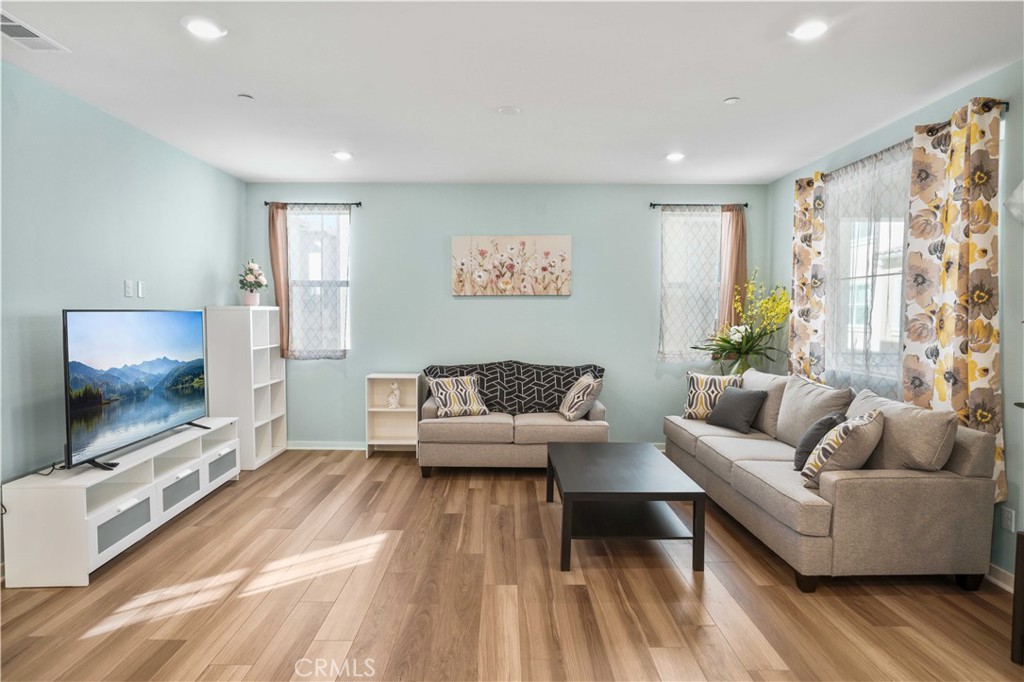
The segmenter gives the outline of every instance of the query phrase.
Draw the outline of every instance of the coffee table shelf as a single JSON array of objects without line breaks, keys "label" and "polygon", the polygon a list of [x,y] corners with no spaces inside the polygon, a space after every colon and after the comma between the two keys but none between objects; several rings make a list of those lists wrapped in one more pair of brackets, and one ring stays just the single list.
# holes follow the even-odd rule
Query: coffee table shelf
[{"label": "coffee table shelf", "polygon": [[642,502],[576,502],[573,507],[572,538],[579,539],[693,539],[693,535],[668,504],[663,501],[644,501]]}]

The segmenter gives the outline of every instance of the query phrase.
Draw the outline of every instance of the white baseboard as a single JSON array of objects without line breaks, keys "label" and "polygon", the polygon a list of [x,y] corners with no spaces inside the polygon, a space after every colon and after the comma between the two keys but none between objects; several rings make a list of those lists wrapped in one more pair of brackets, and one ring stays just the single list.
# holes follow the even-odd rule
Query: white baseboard
[{"label": "white baseboard", "polygon": [[995,585],[1008,592],[1013,593],[1014,574],[992,564],[990,564],[990,569],[986,578]]},{"label": "white baseboard", "polygon": [[366,442],[346,441],[288,441],[288,449],[301,450],[366,450]]}]

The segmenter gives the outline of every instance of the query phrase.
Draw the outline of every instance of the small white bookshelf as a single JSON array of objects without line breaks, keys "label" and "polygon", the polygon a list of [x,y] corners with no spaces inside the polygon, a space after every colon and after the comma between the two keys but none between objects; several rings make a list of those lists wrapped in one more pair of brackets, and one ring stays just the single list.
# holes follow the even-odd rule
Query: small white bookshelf
[{"label": "small white bookshelf", "polygon": [[[367,440],[366,457],[370,456],[375,450],[416,450],[419,415],[419,373],[373,373],[366,376],[366,436]],[[392,383],[396,383],[400,391],[399,407],[388,407],[387,402]]]},{"label": "small white bookshelf", "polygon": [[274,306],[211,306],[206,309],[207,343],[207,374],[210,415],[239,415],[240,465],[243,470],[255,469],[282,453],[287,447],[287,408],[285,360],[281,355],[280,338],[280,310]]}]

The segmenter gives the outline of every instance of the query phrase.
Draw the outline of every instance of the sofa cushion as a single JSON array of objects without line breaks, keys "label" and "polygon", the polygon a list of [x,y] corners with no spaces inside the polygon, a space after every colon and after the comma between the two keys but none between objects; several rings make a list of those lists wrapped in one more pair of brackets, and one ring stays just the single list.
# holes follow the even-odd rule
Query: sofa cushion
[{"label": "sofa cushion", "polygon": [[597,379],[589,373],[578,379],[566,394],[561,402],[558,412],[568,421],[576,421],[583,418],[591,409],[596,401],[603,387],[603,380]]},{"label": "sofa cushion", "polygon": [[480,392],[489,411],[511,414],[557,412],[563,397],[578,379],[588,372],[598,379],[603,378],[604,368],[593,364],[573,366],[539,365],[510,360],[477,364],[451,365],[431,365],[422,370],[428,378],[463,376],[474,374],[479,377]]},{"label": "sofa cushion", "polygon": [[767,395],[756,418],[752,424],[753,428],[765,433],[774,438],[777,436],[777,428],[779,416],[779,411],[788,377],[761,372],[752,368],[744,372],[742,385],[744,389],[765,391]]},{"label": "sofa cushion", "polygon": [[429,385],[437,406],[437,416],[442,418],[449,417],[478,416],[486,415],[489,411],[480,396],[478,378],[475,374],[466,376],[428,379]]},{"label": "sofa cushion", "polygon": [[518,444],[530,444],[556,442],[608,442],[608,422],[581,420],[569,422],[559,413],[540,413],[538,414],[522,414],[514,416],[514,442]]},{"label": "sofa cushion", "polygon": [[751,429],[751,425],[756,417],[767,395],[767,391],[743,389],[727,385],[723,394],[706,419],[708,424],[719,426],[744,434],[749,433]]},{"label": "sofa cushion", "polygon": [[837,470],[854,470],[861,469],[881,439],[884,423],[884,418],[879,410],[872,411],[852,418],[833,428],[814,449],[801,473],[805,481],[804,485],[809,488],[818,488],[821,474]]},{"label": "sofa cushion", "polygon": [[671,441],[690,454],[695,454],[698,439],[709,436],[721,436],[739,439],[770,440],[769,436],[756,430],[746,434],[741,434],[726,428],[709,424],[700,420],[690,420],[677,416],[671,415],[665,417],[663,429],[666,438]]},{"label": "sofa cushion", "polygon": [[748,460],[783,461],[791,465],[794,457],[794,448],[784,443],[771,439],[762,440],[739,437],[708,436],[700,439],[697,443],[695,455],[696,459],[725,481],[730,482],[734,462]]},{"label": "sofa cushion", "polygon": [[793,375],[788,378],[780,406],[777,433],[777,439],[795,447],[803,435],[815,421],[832,412],[846,412],[854,396],[849,389],[837,389],[811,381],[798,375]]},{"label": "sofa cushion", "polygon": [[735,462],[732,473],[732,488],[742,494],[780,522],[802,535],[827,537],[831,530],[832,505],[815,491],[805,488],[800,473],[793,470],[790,462],[762,461],[745,461]]},{"label": "sofa cushion", "polygon": [[846,420],[845,415],[839,412],[833,412],[823,417],[812,424],[804,434],[796,446],[795,451],[794,470],[799,471],[803,469],[812,452],[830,431]]},{"label": "sofa cushion", "polygon": [[874,469],[908,469],[934,471],[942,469],[950,457],[957,434],[958,422],[955,412],[931,410],[885,398],[869,390],[862,390],[849,407],[848,416],[853,417],[878,409],[884,416],[885,421],[881,439],[865,466]]},{"label": "sofa cushion", "polygon": [[742,382],[742,377],[735,375],[706,375],[687,371],[687,403],[682,415],[685,419],[706,419],[719,400],[727,386],[740,387]]},{"label": "sofa cushion", "polygon": [[492,413],[482,416],[453,417],[424,420],[419,422],[418,439],[423,442],[458,443],[512,443],[514,424],[512,415],[503,413]]}]

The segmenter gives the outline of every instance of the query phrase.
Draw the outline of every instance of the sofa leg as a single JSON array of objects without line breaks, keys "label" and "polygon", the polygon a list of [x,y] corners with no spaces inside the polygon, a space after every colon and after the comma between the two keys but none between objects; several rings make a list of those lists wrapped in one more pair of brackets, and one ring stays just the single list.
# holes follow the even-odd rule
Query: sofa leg
[{"label": "sofa leg", "polygon": [[955,577],[956,582],[959,587],[967,591],[978,591],[980,588],[984,578],[984,574],[957,574]]},{"label": "sofa leg", "polygon": [[811,593],[815,592],[818,584],[819,578],[818,576],[807,576],[795,571],[795,579],[798,589],[802,592],[807,593]]},{"label": "sofa leg", "polygon": [[428,466],[420,466],[422,478],[427,479],[425,478],[430,478],[432,471],[432,467]]}]

